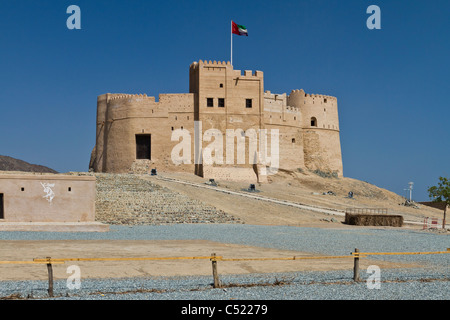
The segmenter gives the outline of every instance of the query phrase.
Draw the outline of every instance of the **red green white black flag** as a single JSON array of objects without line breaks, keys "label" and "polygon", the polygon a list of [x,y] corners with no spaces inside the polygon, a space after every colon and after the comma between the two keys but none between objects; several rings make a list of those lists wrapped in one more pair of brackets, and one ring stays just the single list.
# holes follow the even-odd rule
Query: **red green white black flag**
[{"label": "red green white black flag", "polygon": [[246,27],[242,25],[239,25],[232,21],[232,33],[235,34],[242,36],[243,35],[248,36],[248,32]]}]

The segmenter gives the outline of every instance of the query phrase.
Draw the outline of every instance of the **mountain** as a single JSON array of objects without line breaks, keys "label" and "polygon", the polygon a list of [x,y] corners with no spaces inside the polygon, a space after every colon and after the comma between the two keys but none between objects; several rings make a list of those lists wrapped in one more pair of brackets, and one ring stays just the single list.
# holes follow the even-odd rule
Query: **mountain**
[{"label": "mountain", "polygon": [[0,155],[0,171],[20,171],[27,172],[50,173],[58,173],[58,172],[50,168],[41,165],[31,164],[22,160],[16,159],[8,156],[4,156]]}]

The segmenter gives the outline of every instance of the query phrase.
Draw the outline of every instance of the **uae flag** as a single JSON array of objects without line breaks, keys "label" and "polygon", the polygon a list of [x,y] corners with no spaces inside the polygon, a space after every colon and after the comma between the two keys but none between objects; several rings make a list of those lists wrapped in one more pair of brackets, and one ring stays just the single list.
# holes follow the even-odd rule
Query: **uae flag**
[{"label": "uae flag", "polygon": [[239,25],[232,21],[232,34],[236,34],[242,36],[244,36],[242,35],[248,36],[248,32],[246,27],[242,25]]}]

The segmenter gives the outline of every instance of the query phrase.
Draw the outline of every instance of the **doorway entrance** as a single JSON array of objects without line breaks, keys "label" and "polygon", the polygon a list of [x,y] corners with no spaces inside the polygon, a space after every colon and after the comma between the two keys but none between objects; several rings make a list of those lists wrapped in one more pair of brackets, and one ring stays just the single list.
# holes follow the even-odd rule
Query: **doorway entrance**
[{"label": "doorway entrance", "polygon": [[4,194],[2,193],[0,193],[0,219],[4,219]]},{"label": "doorway entrance", "polygon": [[136,159],[146,159],[151,160],[151,135],[149,134],[137,134],[136,137]]}]

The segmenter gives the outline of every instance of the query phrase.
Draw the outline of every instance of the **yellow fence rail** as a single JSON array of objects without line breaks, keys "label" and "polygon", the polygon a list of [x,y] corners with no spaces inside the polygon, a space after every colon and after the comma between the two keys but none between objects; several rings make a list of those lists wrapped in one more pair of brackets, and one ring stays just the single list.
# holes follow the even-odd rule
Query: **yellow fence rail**
[{"label": "yellow fence rail", "polygon": [[[49,262],[46,260],[44,261],[0,261],[0,265],[5,264],[15,264],[13,265],[22,264],[46,264]],[[52,259],[52,264],[64,264],[64,262],[62,261],[55,261],[54,263]]]},{"label": "yellow fence rail", "polygon": [[384,255],[422,255],[439,254],[443,254],[450,253],[450,249],[449,247],[446,251],[426,252],[352,252],[353,257],[354,256],[358,256],[359,255],[361,257],[365,256]]},{"label": "yellow fence rail", "polygon": [[[56,258],[58,259],[52,258],[50,259],[51,263],[63,263],[67,261],[76,261],[80,262],[97,261],[147,261],[170,260],[191,260],[204,259],[209,260],[213,258],[212,256],[196,256],[192,257],[149,257],[115,258]],[[33,262],[40,263],[48,263],[49,259],[33,259]],[[215,257],[218,258],[223,258],[221,257]]]},{"label": "yellow fence rail", "polygon": [[49,257],[43,258],[36,258],[31,261],[0,261],[0,265],[37,264],[47,264],[49,287],[48,292],[50,297],[53,297],[53,273],[52,264],[63,264],[70,261],[87,262],[102,261],[100,262],[113,261],[147,261],[182,260],[210,260],[212,264],[214,283],[214,288],[221,287],[217,270],[217,262],[221,261],[225,262],[230,261],[249,261],[288,260],[295,261],[315,259],[320,259],[324,260],[329,259],[341,259],[350,258],[354,259],[354,281],[360,281],[359,272],[359,259],[369,256],[406,255],[423,255],[446,254],[450,254],[450,247],[445,251],[421,252],[361,252],[357,249],[349,255],[329,256],[302,256],[263,258],[225,258],[222,256],[218,256],[214,253],[209,256],[172,257],[138,257],[122,258],[118,257],[106,258],[53,258]]}]

